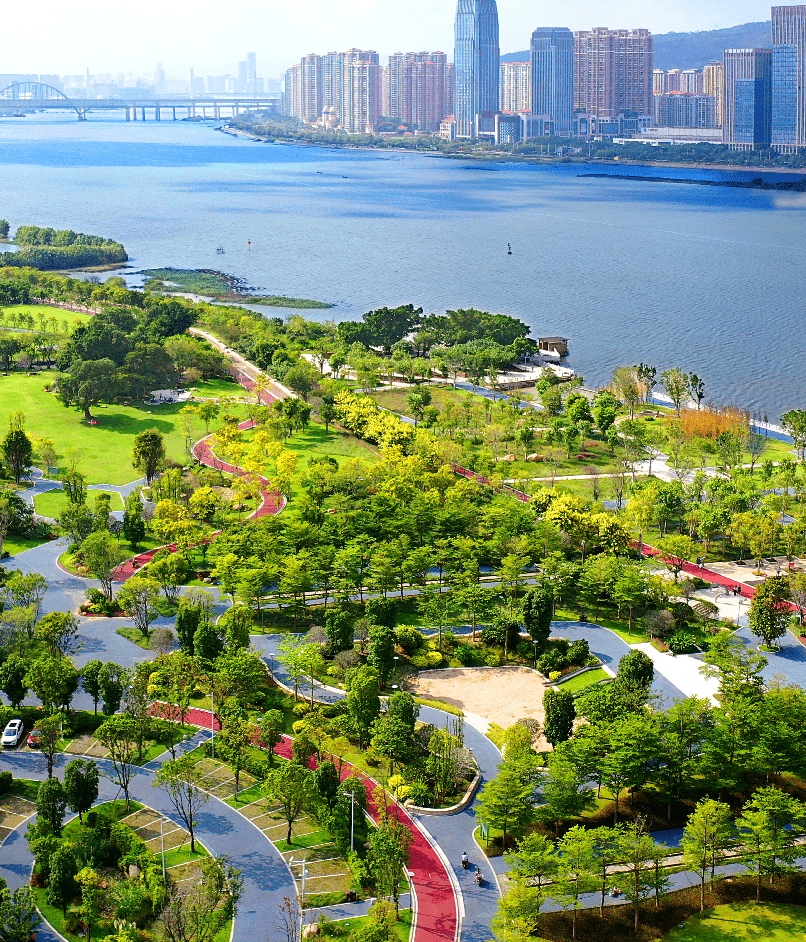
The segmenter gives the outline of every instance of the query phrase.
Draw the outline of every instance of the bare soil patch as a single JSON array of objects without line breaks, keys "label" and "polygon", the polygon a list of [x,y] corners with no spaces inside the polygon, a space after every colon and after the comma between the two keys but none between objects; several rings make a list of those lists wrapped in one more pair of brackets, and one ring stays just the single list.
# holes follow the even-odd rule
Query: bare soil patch
[{"label": "bare soil patch", "polygon": [[440,700],[460,708],[463,712],[483,718],[489,723],[495,723],[505,728],[524,718],[536,719],[542,726],[544,721],[543,698],[546,687],[536,672],[524,667],[474,667],[420,672],[410,683],[411,692],[415,695]]}]

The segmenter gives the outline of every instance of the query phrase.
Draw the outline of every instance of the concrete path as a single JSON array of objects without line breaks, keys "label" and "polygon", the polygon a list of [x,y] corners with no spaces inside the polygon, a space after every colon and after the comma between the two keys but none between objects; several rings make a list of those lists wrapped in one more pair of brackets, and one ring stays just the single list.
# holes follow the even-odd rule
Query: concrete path
[{"label": "concrete path", "polygon": [[719,683],[717,679],[705,677],[701,672],[704,665],[703,661],[692,655],[675,655],[658,651],[650,642],[630,646],[634,649],[642,651],[653,661],[656,671],[680,690],[688,697],[697,697],[708,700],[714,705],[718,705],[717,694]]}]

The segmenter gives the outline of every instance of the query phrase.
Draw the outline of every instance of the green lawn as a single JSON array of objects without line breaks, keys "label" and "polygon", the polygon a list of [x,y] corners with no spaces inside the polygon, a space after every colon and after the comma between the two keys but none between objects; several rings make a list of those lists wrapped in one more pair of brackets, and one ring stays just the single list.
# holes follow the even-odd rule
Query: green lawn
[{"label": "green lawn", "polygon": [[585,689],[598,683],[603,680],[611,679],[609,674],[601,669],[595,669],[572,677],[565,681],[560,682],[562,689],[567,690],[573,693]]},{"label": "green lawn", "polygon": [[[64,490],[54,490],[36,496],[34,500],[36,513],[44,517],[57,518],[67,507],[69,502]],[[94,507],[98,495],[103,493],[109,495],[111,499],[111,510],[123,511],[124,507],[122,498],[116,491],[89,490],[87,494],[87,502],[90,507]]]},{"label": "green lawn", "polygon": [[[447,403],[451,403],[455,406],[460,406],[469,400],[475,405],[484,406],[485,398],[463,390],[455,390],[450,386],[443,386],[429,385],[428,388],[432,396],[432,405],[443,412]],[[406,398],[414,387],[408,388],[391,388],[373,392],[369,395],[382,407],[406,415],[410,414]]]},{"label": "green lawn", "polygon": [[41,545],[43,541],[38,539],[33,538],[17,537],[9,536],[4,540],[2,550],[9,553],[12,556]]},{"label": "green lawn", "polygon": [[[374,463],[378,460],[377,452],[369,445],[356,437],[332,427],[326,432],[324,425],[311,421],[306,429],[293,435],[284,442],[285,449],[298,453],[300,470],[304,470],[307,459],[327,456],[335,458],[340,464],[348,460],[357,459]],[[248,432],[244,437],[248,441],[253,436]]]},{"label": "green lawn", "polygon": [[81,322],[89,320],[91,315],[71,311],[45,305],[29,304],[25,305],[15,305],[4,308],[0,316],[0,327],[12,329],[15,325],[15,317],[22,315],[31,315],[34,319],[34,331],[41,331],[41,316],[46,317],[45,330],[50,333],[53,329],[53,319],[57,321],[60,330],[70,330],[76,322]]},{"label": "green lawn", "polygon": [[254,398],[252,394],[238,383],[234,382],[230,382],[224,379],[211,379],[207,380],[202,380],[193,385],[190,389],[194,397],[203,398],[209,398],[224,397],[231,398],[250,399]]},{"label": "green lawn", "polygon": [[165,864],[166,868],[199,860],[210,855],[203,845],[196,839],[196,852],[191,854],[189,840],[188,843],[180,847],[165,851]]},{"label": "green lawn", "polygon": [[[395,942],[409,942],[412,926],[412,910],[400,910],[399,915],[399,920],[393,928]],[[349,931],[346,938],[339,932],[338,938],[346,942],[352,942],[357,932],[370,922],[370,916],[354,917],[346,921],[349,925]],[[336,934],[325,930],[324,938],[337,938]],[[341,927],[341,922],[336,922],[332,925]]]},{"label": "green lawn", "polygon": [[676,929],[664,937],[665,942],[752,942],[793,942],[806,937],[806,907],[787,904],[769,904],[741,903],[723,905],[707,910],[703,916],[697,914],[689,918],[682,928]]},{"label": "green lawn", "polygon": [[[18,373],[0,377],[0,414],[8,414],[20,410],[26,414],[26,430],[32,438],[48,438],[53,441],[58,455],[60,472],[67,470],[66,456],[69,449],[79,449],[78,467],[90,484],[124,484],[140,476],[131,465],[131,450],[135,435],[147,429],[156,428],[165,436],[167,457],[181,463],[187,461],[184,436],[179,425],[179,413],[184,406],[178,403],[149,407],[140,407],[111,404],[93,408],[92,412],[98,422],[98,426],[88,426],[79,410],[65,408],[54,394],[45,392],[42,386],[53,381],[58,375],[54,370],[32,377]],[[232,411],[238,413],[244,407],[235,405]],[[198,427],[197,435],[201,435],[204,428]],[[211,432],[221,424],[213,423]]]}]

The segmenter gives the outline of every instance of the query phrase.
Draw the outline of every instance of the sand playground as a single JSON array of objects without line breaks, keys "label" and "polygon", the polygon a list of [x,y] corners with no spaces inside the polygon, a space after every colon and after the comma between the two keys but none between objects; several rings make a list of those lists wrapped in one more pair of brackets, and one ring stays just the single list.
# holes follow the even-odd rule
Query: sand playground
[{"label": "sand playground", "polygon": [[524,667],[477,667],[422,671],[410,683],[409,689],[414,695],[443,701],[462,709],[469,720],[478,719],[507,728],[523,717],[535,719],[542,725],[544,721],[543,698],[546,687],[536,672]]}]

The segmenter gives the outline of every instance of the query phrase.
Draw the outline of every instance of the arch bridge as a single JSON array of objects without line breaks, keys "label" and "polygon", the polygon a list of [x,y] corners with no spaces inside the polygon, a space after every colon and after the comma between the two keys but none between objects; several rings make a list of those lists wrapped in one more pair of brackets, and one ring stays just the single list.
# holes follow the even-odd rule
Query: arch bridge
[{"label": "arch bridge", "polygon": [[29,82],[14,82],[0,92],[0,110],[7,111],[20,110],[19,105],[23,105],[25,110],[36,110],[48,107],[70,108],[76,112],[79,120],[86,120],[86,106],[71,99],[58,89],[41,83]]}]

